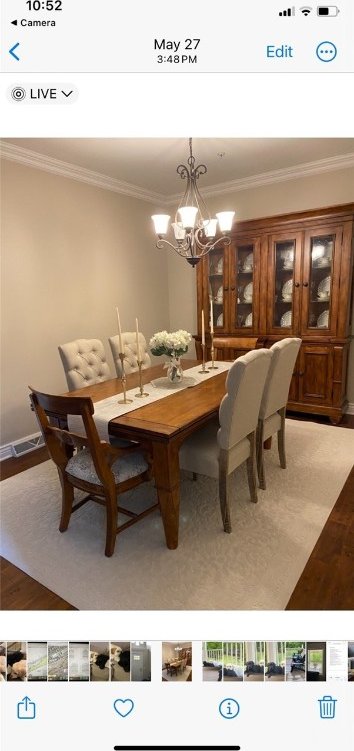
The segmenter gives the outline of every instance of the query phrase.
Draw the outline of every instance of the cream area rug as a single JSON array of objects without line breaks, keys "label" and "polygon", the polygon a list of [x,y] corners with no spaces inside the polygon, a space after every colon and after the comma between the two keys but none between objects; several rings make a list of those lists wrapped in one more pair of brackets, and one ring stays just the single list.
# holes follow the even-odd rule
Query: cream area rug
[{"label": "cream area rug", "polygon": [[[59,482],[55,466],[50,460],[1,483],[1,553],[8,560],[79,609],[140,610],[209,609],[284,609],[352,467],[354,456],[354,430],[287,419],[286,431],[288,469],[282,470],[279,465],[275,439],[272,450],[265,452],[267,491],[259,491],[258,505],[250,502],[244,465],[232,477],[232,534],[224,534],[221,524],[216,482],[201,475],[195,483],[188,474],[182,474],[179,548],[173,552],[166,548],[161,518],[157,511],[118,536],[114,556],[108,559],[104,555],[105,531],[105,513],[103,508],[91,502],[73,514],[68,531],[62,534],[58,530],[61,503]],[[127,493],[136,507],[141,507],[155,496],[154,486],[147,484]]]}]

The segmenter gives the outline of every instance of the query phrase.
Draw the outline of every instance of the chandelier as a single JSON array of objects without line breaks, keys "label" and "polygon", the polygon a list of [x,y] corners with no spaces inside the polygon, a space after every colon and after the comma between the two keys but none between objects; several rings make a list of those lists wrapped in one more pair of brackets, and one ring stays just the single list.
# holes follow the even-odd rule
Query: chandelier
[{"label": "chandelier", "polygon": [[[231,230],[235,211],[225,211],[217,213],[215,219],[211,217],[204,200],[198,189],[198,181],[200,176],[206,174],[208,168],[203,164],[196,165],[192,150],[192,140],[190,137],[189,142],[190,154],[186,165],[180,164],[177,168],[177,172],[183,180],[187,180],[185,191],[175,214],[175,220],[172,224],[176,245],[164,238],[167,233],[170,216],[166,214],[152,215],[156,234],[159,238],[155,246],[160,249],[167,245],[177,252],[180,256],[184,258],[194,267],[202,257],[216,247],[229,245],[231,241],[229,234]],[[220,236],[216,239],[217,225],[219,225]]]}]

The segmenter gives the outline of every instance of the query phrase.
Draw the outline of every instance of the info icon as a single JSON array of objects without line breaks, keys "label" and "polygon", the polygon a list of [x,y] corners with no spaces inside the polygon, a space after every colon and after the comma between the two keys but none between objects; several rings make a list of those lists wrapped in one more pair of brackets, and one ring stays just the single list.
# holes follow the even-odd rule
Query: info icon
[{"label": "info icon", "polygon": [[226,698],[220,702],[219,707],[219,711],[221,715],[224,719],[233,719],[237,717],[240,711],[240,705],[235,699],[231,698]]}]

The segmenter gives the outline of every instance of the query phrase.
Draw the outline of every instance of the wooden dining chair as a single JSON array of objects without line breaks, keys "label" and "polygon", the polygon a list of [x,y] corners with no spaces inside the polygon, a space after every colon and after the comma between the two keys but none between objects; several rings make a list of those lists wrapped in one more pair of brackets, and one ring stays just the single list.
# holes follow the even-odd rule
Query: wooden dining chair
[{"label": "wooden dining chair", "polygon": [[[37,417],[50,457],[56,464],[62,489],[62,509],[59,529],[62,533],[67,529],[72,513],[91,500],[106,507],[106,539],[105,554],[109,557],[114,553],[116,535],[158,508],[158,501],[140,513],[136,513],[119,505],[119,495],[151,479],[152,475],[152,464],[148,447],[136,444],[126,447],[116,447],[100,440],[93,417],[94,406],[90,397],[55,396],[42,393],[30,387],[30,399]],[[82,431],[74,432],[67,427],[69,415],[82,416]],[[74,488],[76,488],[88,494],[74,505]],[[128,516],[129,520],[118,527],[118,512]],[[54,425],[53,414],[59,426]]]},{"label": "wooden dining chair", "polygon": [[112,378],[111,373],[107,360],[103,344],[99,339],[78,339],[58,346],[67,381],[68,387],[70,391],[95,384]]},{"label": "wooden dining chair", "polygon": [[[122,343],[125,357],[124,360],[124,365],[125,373],[127,374],[138,371],[137,349],[136,334],[135,332],[122,332]],[[117,375],[120,379],[122,376],[122,368],[121,361],[119,357],[119,336],[117,335],[109,338],[109,342],[111,349]],[[142,369],[148,369],[151,365],[151,359],[149,353],[148,355],[146,340],[143,334],[139,331],[139,342],[140,354],[142,362]]]},{"label": "wooden dining chair", "polygon": [[257,347],[258,337],[214,337],[213,343],[214,345],[214,356],[216,360],[234,360],[239,357],[256,348]]},{"label": "wooden dining chair", "polygon": [[224,532],[231,532],[229,477],[234,470],[246,461],[249,488],[252,501],[257,502],[256,455],[256,433],[260,403],[272,356],[271,350],[257,349],[239,358],[232,365],[227,375],[226,384],[227,392],[222,401],[219,410],[219,421],[213,421],[189,437],[182,445],[179,452],[180,468],[215,478],[219,480],[219,496]]},{"label": "wooden dining chair", "polygon": [[264,462],[264,442],[276,432],[278,437],[278,450],[281,469],[286,469],[285,436],[285,415],[291,381],[296,361],[301,344],[301,338],[289,337],[275,343],[270,349],[272,356],[271,364],[265,386],[260,408],[257,432],[257,466],[260,488],[266,489]]}]

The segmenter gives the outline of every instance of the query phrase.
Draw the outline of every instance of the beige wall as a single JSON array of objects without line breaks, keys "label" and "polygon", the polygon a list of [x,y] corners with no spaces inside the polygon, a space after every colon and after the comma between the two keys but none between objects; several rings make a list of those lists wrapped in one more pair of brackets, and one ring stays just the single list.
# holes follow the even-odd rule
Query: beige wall
[{"label": "beige wall", "polygon": [[29,406],[27,385],[59,394],[67,388],[57,346],[61,343],[80,337],[102,339],[114,374],[107,338],[117,332],[115,305],[119,306],[123,330],[131,330],[138,315],[142,330],[148,339],[158,329],[169,327],[169,319],[166,254],[156,251],[153,235],[148,231],[152,206],[147,203],[4,160],[2,172],[2,270],[1,435],[0,444],[4,445],[39,430]]},{"label": "beige wall", "polygon": [[168,662],[174,659],[176,655],[176,654],[173,647],[169,644],[163,643],[162,646],[162,663]]},{"label": "beige wall", "polygon": [[[337,172],[331,172],[318,175],[265,186],[214,197],[207,201],[211,213],[221,210],[232,209],[236,210],[236,220],[247,220],[290,212],[301,211],[354,201],[354,169],[350,168]],[[183,319],[183,327],[195,334],[197,328],[196,317],[196,296],[195,271],[189,265],[174,254],[170,254],[168,262],[170,321],[172,328],[179,328],[179,321]],[[350,352],[347,390],[349,402],[354,404],[354,342],[352,342]],[[354,311],[353,309],[352,331],[354,335]],[[181,300],[183,300],[183,306],[181,312]]]},{"label": "beige wall", "polygon": [[[37,431],[37,425],[29,408],[27,385],[59,394],[67,388],[57,348],[58,344],[80,337],[103,339],[113,374],[114,370],[107,339],[116,332],[115,306],[119,305],[123,328],[127,330],[133,327],[136,314],[147,338],[162,328],[185,328],[195,334],[196,328],[196,271],[170,250],[157,251],[150,227],[153,206],[147,203],[4,160],[2,171],[2,256],[1,427],[0,446]],[[216,197],[208,202],[212,210],[234,207],[240,220],[354,201],[354,169],[340,171]],[[352,345],[349,372],[348,400],[354,404],[354,347]]]}]

